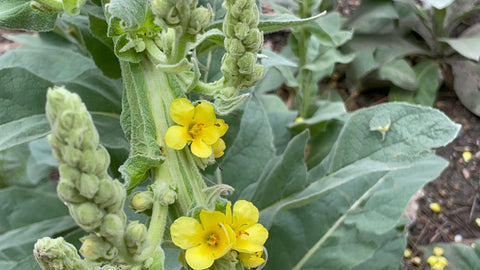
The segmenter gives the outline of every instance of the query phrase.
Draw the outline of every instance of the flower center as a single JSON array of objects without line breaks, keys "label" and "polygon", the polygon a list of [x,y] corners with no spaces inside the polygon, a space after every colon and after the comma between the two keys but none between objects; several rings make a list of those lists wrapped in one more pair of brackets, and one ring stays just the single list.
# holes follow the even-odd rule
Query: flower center
[{"label": "flower center", "polygon": [[218,236],[214,233],[212,233],[207,237],[206,242],[209,246],[216,246],[218,241]]},{"label": "flower center", "polygon": [[241,230],[236,233],[236,238],[239,238],[243,236],[244,235],[249,236],[249,233],[243,230]]},{"label": "flower center", "polygon": [[190,127],[190,128],[188,132],[191,136],[195,138],[197,136],[202,132],[202,129],[204,125],[203,123],[197,123]]}]

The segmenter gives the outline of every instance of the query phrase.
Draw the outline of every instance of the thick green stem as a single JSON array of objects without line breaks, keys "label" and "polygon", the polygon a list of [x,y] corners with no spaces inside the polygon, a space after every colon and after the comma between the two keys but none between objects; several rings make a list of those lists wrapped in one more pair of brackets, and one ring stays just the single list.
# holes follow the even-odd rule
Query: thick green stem
[{"label": "thick green stem", "polygon": [[179,62],[183,59],[185,58],[187,50],[187,44],[188,44],[186,36],[184,32],[184,29],[178,27],[175,31],[175,41],[173,45],[172,58],[171,56],[169,64],[174,64]]},{"label": "thick green stem", "polygon": [[161,147],[166,158],[164,162],[159,168],[162,173],[164,179],[160,179],[168,184],[173,183],[177,190],[177,202],[181,214],[185,216],[192,206],[206,206],[206,199],[202,190],[205,188],[205,184],[199,171],[188,149],[179,150],[175,150],[167,146],[164,140],[164,136],[168,128],[175,124],[171,119],[169,113],[169,107],[172,101],[176,98],[183,97],[183,91],[177,83],[177,79],[174,75],[170,75],[160,71],[150,62],[146,60],[141,64],[144,75],[149,97],[150,104],[155,123],[157,140],[158,145]]},{"label": "thick green stem", "polygon": [[[311,81],[311,71],[302,68],[307,64],[307,55],[309,43],[310,36],[310,32],[305,29],[301,29],[299,35],[298,42],[299,46],[299,57],[300,71],[298,80],[300,84],[299,89],[301,92],[302,99],[299,105],[299,112],[301,117],[307,117],[308,109],[310,102],[312,92]],[[309,17],[309,9],[308,11],[309,4],[309,0],[299,1],[300,7],[300,17],[305,18]]]}]

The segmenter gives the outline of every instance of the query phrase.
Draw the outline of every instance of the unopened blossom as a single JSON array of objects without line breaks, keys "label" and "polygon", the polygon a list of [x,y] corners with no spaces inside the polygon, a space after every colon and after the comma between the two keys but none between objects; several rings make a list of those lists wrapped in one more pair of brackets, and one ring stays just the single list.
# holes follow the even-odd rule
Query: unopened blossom
[{"label": "unopened blossom", "polygon": [[202,158],[206,158],[212,155],[219,157],[223,155],[225,147],[225,143],[220,137],[226,133],[228,126],[222,119],[217,119],[213,108],[211,104],[207,102],[203,102],[195,106],[188,101],[190,100],[183,98],[173,100],[170,106],[170,116],[177,125],[169,127],[165,135],[166,144],[170,147],[178,150],[182,149],[189,143],[191,150],[194,155]]},{"label": "unopened blossom", "polygon": [[218,211],[208,211],[202,210],[199,215],[200,222],[193,218],[189,217],[181,217],[175,220],[171,226],[170,230],[173,243],[181,248],[186,250],[185,255],[185,260],[190,267],[196,270],[206,269],[213,265],[214,261],[229,252],[235,243],[235,234],[231,227],[225,224],[225,215]]}]

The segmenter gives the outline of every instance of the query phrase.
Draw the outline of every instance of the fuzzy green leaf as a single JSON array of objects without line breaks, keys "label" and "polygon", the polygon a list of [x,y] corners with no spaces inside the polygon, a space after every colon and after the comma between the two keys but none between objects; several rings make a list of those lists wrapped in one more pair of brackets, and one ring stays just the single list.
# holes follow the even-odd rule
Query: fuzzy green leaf
[{"label": "fuzzy green leaf", "polygon": [[124,73],[125,89],[124,88],[123,108],[121,116],[121,125],[131,144],[129,159],[119,168],[126,183],[129,191],[148,177],[148,169],[159,166],[163,161],[163,156],[156,142],[156,130],[155,125],[147,95],[147,88],[143,72],[139,64],[121,62],[122,68]]},{"label": "fuzzy green leaf", "polygon": [[418,88],[417,93],[415,97],[415,102],[422,105],[427,106],[433,106],[436,96],[438,90],[440,86],[440,82],[439,73],[440,67],[438,63],[434,61],[428,60],[430,61],[425,61],[418,64],[414,67],[418,83]]},{"label": "fuzzy green leaf", "polygon": [[442,38],[438,40],[445,42],[451,46],[452,48],[465,57],[474,61],[479,61],[480,59],[480,51],[478,50],[478,46],[480,43],[480,35],[476,35],[478,36],[463,37],[455,38]]},{"label": "fuzzy green leaf", "polygon": [[[269,253],[269,262],[266,269],[317,269],[321,268],[334,269],[351,269],[375,255],[385,245],[375,240],[380,235],[393,230],[400,220],[409,199],[422,185],[438,176],[447,165],[446,161],[434,155],[431,148],[442,146],[450,142],[457,134],[459,127],[437,110],[424,107],[399,103],[391,103],[360,110],[349,115],[337,140],[329,154],[320,164],[308,171],[307,182],[305,186],[301,176],[296,175],[295,184],[270,184],[265,189],[251,190],[253,202],[261,211],[261,222],[270,228],[270,237],[267,246]],[[391,122],[391,126],[383,137],[380,131],[371,129],[371,121],[380,117]],[[289,163],[289,167],[304,166],[298,156]],[[303,147],[291,147],[289,151],[298,155],[303,154]],[[296,248],[286,253],[281,251],[293,244]],[[272,166],[266,166],[266,171],[271,171]],[[268,176],[275,175],[275,169]],[[277,199],[274,203],[272,197]]]},{"label": "fuzzy green leaf", "polygon": [[30,0],[4,0],[0,2],[0,27],[14,29],[21,29],[39,31],[48,31],[53,30],[57,17],[57,13],[53,12],[41,12],[37,10],[30,7]]},{"label": "fuzzy green leaf", "polygon": [[[222,176],[223,182],[232,186],[237,190],[232,197],[237,198],[242,190],[248,185],[256,181],[270,159],[274,157],[275,150],[273,144],[273,134],[267,118],[267,115],[260,101],[254,95],[246,103],[244,110],[243,115],[232,115],[226,118],[226,122],[229,123],[229,130],[225,136],[225,141],[227,145],[225,156],[219,164],[223,171]],[[235,117],[237,119],[228,119]]]},{"label": "fuzzy green leaf", "polygon": [[35,241],[40,238],[46,236],[52,236],[56,234],[70,230],[76,227],[75,223],[69,215],[67,207],[59,200],[56,194],[54,184],[50,183],[35,189],[30,189],[18,187],[11,187],[0,190],[0,214],[3,218],[0,221],[0,265],[6,261],[10,263],[9,267],[19,267],[17,268],[1,268],[4,269],[38,269],[38,266],[30,264],[30,260],[33,259],[32,248]]},{"label": "fuzzy green leaf", "polygon": [[273,32],[292,27],[303,25],[307,23],[311,22],[326,14],[325,13],[321,13],[314,16],[307,18],[302,19],[295,16],[291,14],[278,14],[272,15],[262,14],[260,17],[259,26],[258,24],[259,29],[265,33],[269,33]]},{"label": "fuzzy green leaf", "polygon": [[417,90],[418,83],[415,72],[408,62],[403,59],[396,59],[380,67],[376,75],[379,79],[391,81],[394,85],[398,86],[404,89],[413,90]]},{"label": "fuzzy green leaf", "polygon": [[454,76],[454,89],[460,100],[470,111],[480,116],[480,93],[479,89],[480,81],[480,65],[474,62],[466,60],[453,60],[449,62],[452,68],[452,72]]}]

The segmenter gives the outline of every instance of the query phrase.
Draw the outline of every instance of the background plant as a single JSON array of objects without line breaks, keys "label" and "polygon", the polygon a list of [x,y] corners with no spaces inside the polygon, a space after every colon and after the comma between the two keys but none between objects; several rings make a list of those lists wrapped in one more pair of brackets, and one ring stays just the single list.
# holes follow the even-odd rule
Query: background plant
[{"label": "background plant", "polygon": [[[81,96],[99,133],[99,141],[109,152],[111,159],[108,175],[123,179],[124,188],[148,191],[147,186],[156,180],[156,173],[146,174],[152,166],[154,172],[162,161],[155,143],[143,143],[135,126],[125,125],[128,114],[139,108],[126,107],[125,100],[140,99],[140,89],[158,89],[149,86],[171,86],[173,81],[183,90],[188,89],[191,100],[210,98],[218,112],[229,113],[224,118],[230,129],[223,137],[227,146],[224,156],[205,169],[199,177],[205,180],[205,193],[217,184],[229,184],[236,190],[227,198],[232,201],[243,199],[253,202],[260,211],[260,221],[269,231],[270,237],[266,244],[269,256],[265,269],[380,269],[399,264],[406,243],[401,228],[405,223],[402,214],[410,196],[428,181],[436,177],[447,165],[446,161],[434,155],[430,148],[445,145],[455,137],[458,127],[437,110],[403,103],[386,104],[349,113],[345,112],[343,104],[314,102],[323,105],[301,123],[293,124],[300,112],[288,110],[278,97],[266,94],[262,89],[272,89],[272,81],[267,77],[249,90],[242,90],[236,84],[219,87],[215,83],[222,78],[223,41],[230,37],[219,30],[223,16],[218,1],[209,2],[215,14],[205,33],[193,40],[186,35],[174,42],[186,41],[198,50],[184,58],[177,56],[187,52],[170,47],[174,62],[162,63],[162,56],[147,46],[154,40],[158,25],[152,22],[148,2],[112,1],[108,11],[115,15],[106,19],[98,2],[87,2],[77,17],[33,10],[25,0],[2,1],[2,27],[31,29],[43,32],[37,37],[18,35],[9,37],[27,45],[0,56],[1,109],[0,126],[4,189],[0,190],[2,222],[0,226],[0,264],[6,269],[38,269],[31,253],[33,243],[40,237],[59,235],[79,247],[78,239],[86,233],[77,228],[64,205],[56,198],[52,172],[57,165],[52,159],[44,138],[50,131],[44,109],[46,89],[55,85],[62,85]],[[300,18],[289,14],[261,17],[259,29],[267,32],[312,21],[318,18]],[[182,269],[177,259],[180,250],[172,247],[167,234],[161,241],[165,256],[165,269]],[[267,52],[261,62],[266,73],[280,61],[284,65],[296,66],[294,62]],[[147,215],[133,213],[130,207],[124,207],[127,219],[146,224]],[[135,157],[147,165],[137,174],[128,170]],[[172,45],[168,31],[164,31],[161,38],[166,46]],[[188,164],[188,170],[198,171],[192,160],[183,160],[180,164]],[[161,81],[159,72],[168,73],[169,82]],[[196,211],[184,205],[176,209],[184,212]],[[147,53],[153,62],[145,66],[144,57]],[[336,51],[334,44],[321,49]],[[143,81],[148,87],[133,88]],[[153,99],[146,99],[149,104],[158,105]],[[309,44],[321,43],[315,38]]]}]

